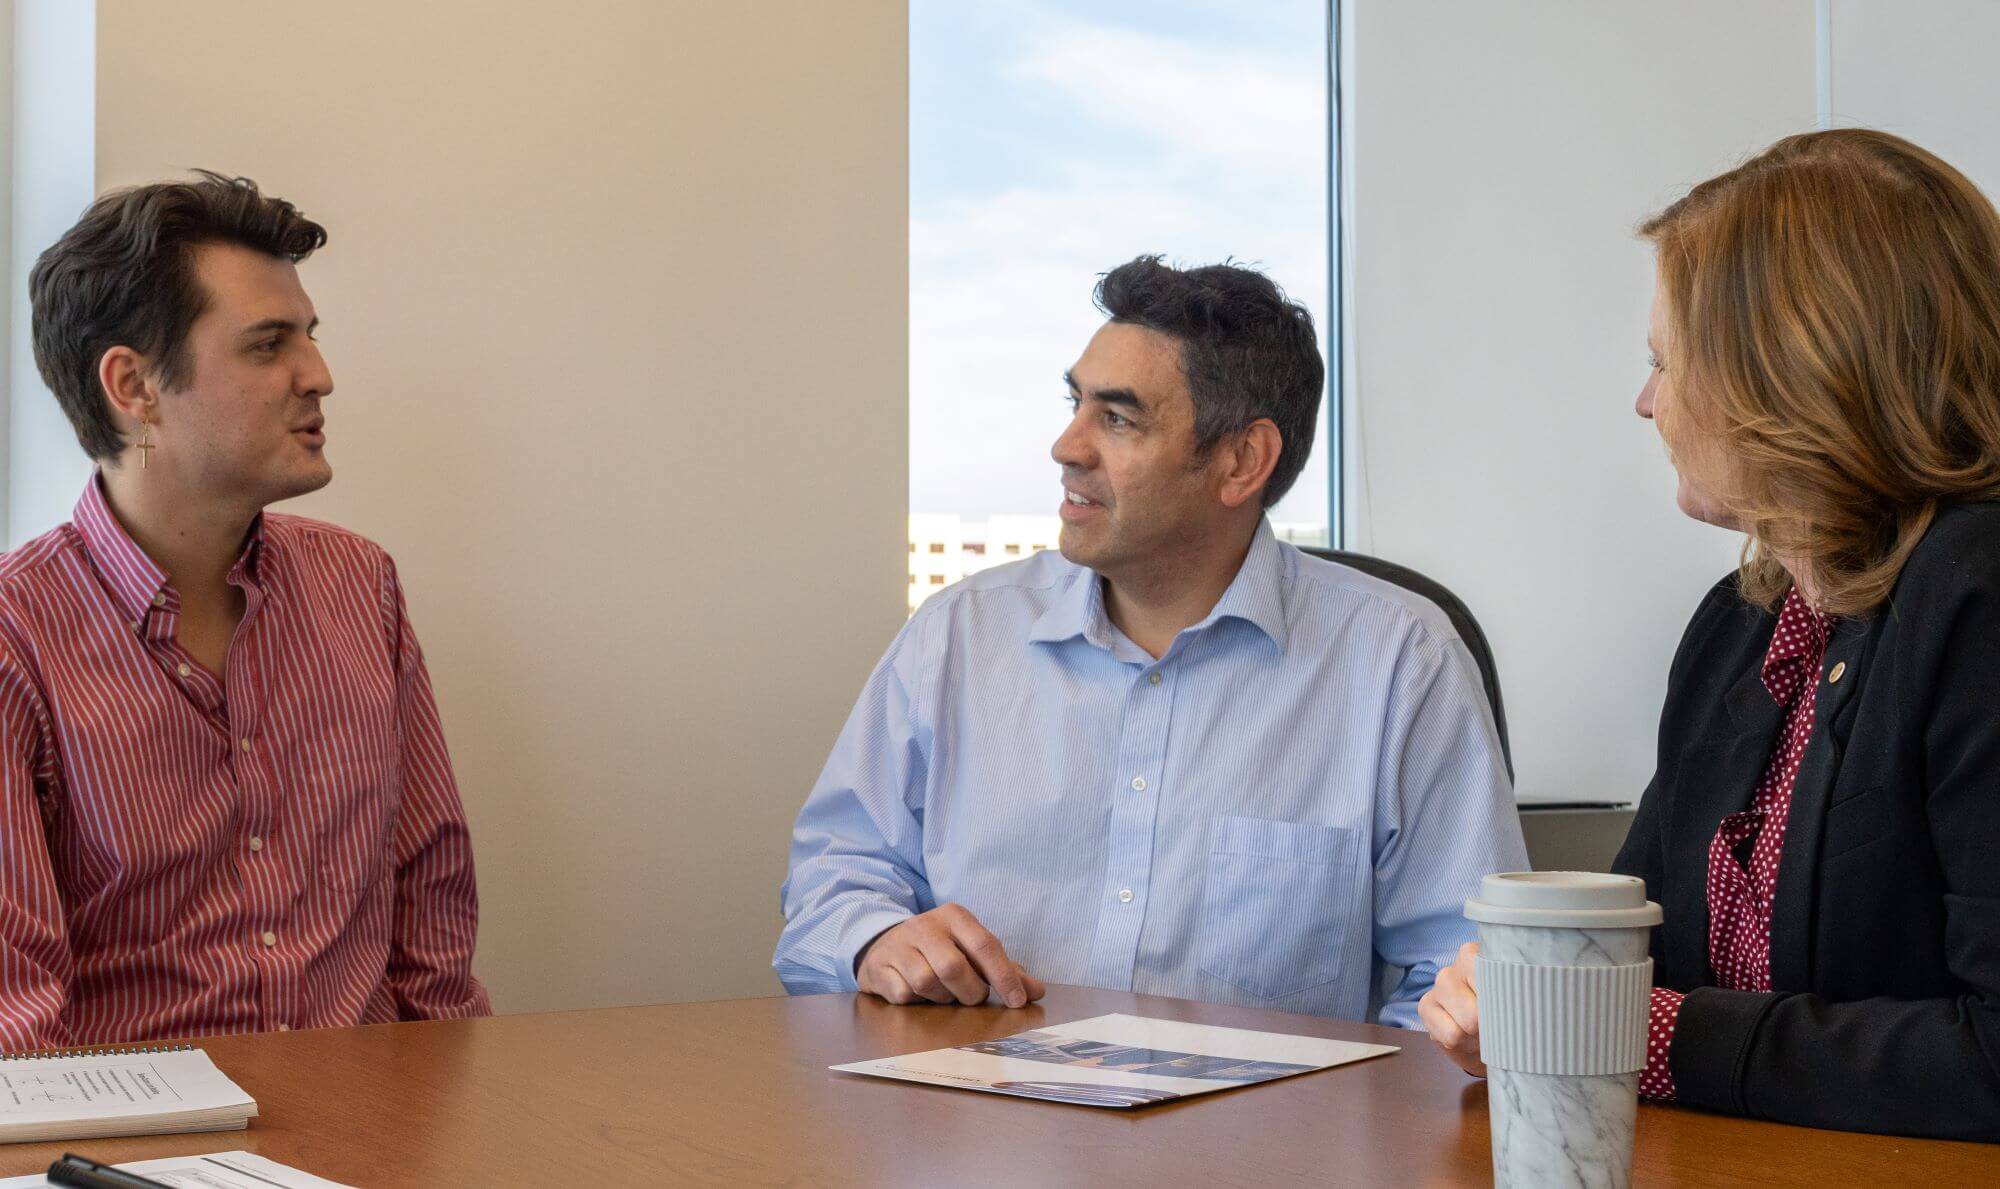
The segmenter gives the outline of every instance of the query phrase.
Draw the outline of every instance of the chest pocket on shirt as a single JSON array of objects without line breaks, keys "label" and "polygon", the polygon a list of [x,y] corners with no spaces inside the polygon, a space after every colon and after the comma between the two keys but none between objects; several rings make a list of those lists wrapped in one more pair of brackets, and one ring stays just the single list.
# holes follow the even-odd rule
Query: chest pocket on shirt
[{"label": "chest pocket on shirt", "polygon": [[302,857],[317,870],[320,882],[344,890],[364,890],[374,886],[394,864],[391,856],[400,809],[401,788],[397,746],[381,742],[393,738],[390,722],[385,715],[366,720],[366,730],[329,729],[309,744],[298,744],[286,761],[297,765],[291,783],[302,791],[296,808],[301,822],[311,825],[311,849]]},{"label": "chest pocket on shirt", "polygon": [[381,806],[376,805],[357,807],[352,824],[335,835],[322,838],[318,844],[320,868],[319,877],[327,885],[347,891],[364,891],[375,886],[390,869],[391,828],[382,818]]},{"label": "chest pocket on shirt", "polygon": [[1200,963],[1206,973],[1263,999],[1278,998],[1320,985],[1339,976],[1363,853],[1358,830],[1233,816],[1217,817],[1207,873],[1200,938]]}]

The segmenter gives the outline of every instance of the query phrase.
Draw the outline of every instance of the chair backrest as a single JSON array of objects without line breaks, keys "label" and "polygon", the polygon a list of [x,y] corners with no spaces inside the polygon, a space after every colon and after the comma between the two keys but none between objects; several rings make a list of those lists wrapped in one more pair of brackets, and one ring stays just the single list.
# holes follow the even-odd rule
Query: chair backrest
[{"label": "chair backrest", "polygon": [[1488,702],[1491,709],[1510,779],[1513,775],[1510,745],[1497,668],[1488,640],[1467,605],[1442,584],[1406,566],[1365,554],[1301,546],[1304,553],[1356,569],[1424,597],[1443,610],[1478,665]]}]

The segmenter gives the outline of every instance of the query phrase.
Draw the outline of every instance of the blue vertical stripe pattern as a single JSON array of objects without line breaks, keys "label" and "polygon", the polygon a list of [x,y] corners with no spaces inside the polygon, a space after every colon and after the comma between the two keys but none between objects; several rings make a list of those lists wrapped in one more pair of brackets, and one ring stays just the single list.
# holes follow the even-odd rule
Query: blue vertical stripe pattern
[{"label": "blue vertical stripe pattern", "polygon": [[975,575],[925,602],[876,667],[795,824],[774,968],[792,993],[855,990],[854,958],[878,933],[914,914],[954,901],[976,915],[1031,972],[1046,980],[1359,1019],[1369,1015],[1372,990],[1402,971],[1378,1013],[1382,1022],[1416,1028],[1415,1002],[1471,932],[1461,908],[1483,874],[1528,866],[1500,747],[1473,660],[1442,612],[1420,596],[1281,543],[1261,524],[1239,573],[1211,613],[1154,660],[1109,623],[1096,575],[1052,552]]}]

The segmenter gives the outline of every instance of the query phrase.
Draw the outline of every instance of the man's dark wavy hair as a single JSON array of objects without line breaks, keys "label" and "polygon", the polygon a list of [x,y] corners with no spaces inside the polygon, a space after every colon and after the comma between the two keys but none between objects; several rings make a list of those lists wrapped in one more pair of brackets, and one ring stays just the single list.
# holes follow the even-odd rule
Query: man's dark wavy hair
[{"label": "man's dark wavy hair", "polygon": [[1159,256],[1141,256],[1104,274],[1096,288],[1095,303],[1112,321],[1142,326],[1176,340],[1194,408],[1198,456],[1204,455],[1225,437],[1264,417],[1274,422],[1282,437],[1281,453],[1263,493],[1263,507],[1271,507],[1292,487],[1310,455],[1325,376],[1311,315],[1267,277],[1251,269],[1227,263],[1183,269],[1168,266]]},{"label": "man's dark wavy hair", "polygon": [[99,382],[97,369],[105,351],[124,344],[150,359],[168,389],[184,387],[191,377],[186,336],[209,302],[195,274],[194,248],[206,243],[232,243],[297,263],[325,244],[327,232],[286,201],[263,195],[252,180],[198,169],[195,180],[139,186],[109,193],[94,202],[79,221],[39,257],[29,277],[34,355],[42,376],[69,418],[85,452],[94,459],[114,458],[125,446]]}]

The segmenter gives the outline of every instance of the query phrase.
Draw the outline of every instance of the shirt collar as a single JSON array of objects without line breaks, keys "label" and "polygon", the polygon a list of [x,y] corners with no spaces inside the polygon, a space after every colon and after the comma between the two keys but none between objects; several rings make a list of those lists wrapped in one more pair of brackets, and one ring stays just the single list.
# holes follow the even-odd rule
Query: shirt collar
[{"label": "shirt collar", "polygon": [[1291,552],[1283,547],[1267,520],[1261,520],[1248,552],[1236,576],[1209,616],[1192,630],[1197,630],[1225,618],[1240,619],[1258,628],[1282,651],[1287,647],[1289,635],[1285,607],[1285,595],[1295,562]]},{"label": "shirt collar", "polygon": [[[178,611],[179,599],[165,572],[133,541],[113,512],[103,491],[101,474],[94,471],[73,511],[72,523],[84,543],[86,553],[126,619],[137,623],[154,607]],[[254,582],[260,558],[270,548],[261,513],[254,520],[243,551],[231,571],[230,578]]]},{"label": "shirt collar", "polygon": [[[1261,521],[1236,576],[1206,618],[1184,631],[1183,635],[1199,632],[1222,619],[1239,619],[1261,630],[1282,652],[1289,637],[1283,596],[1294,564],[1266,519]],[[1055,643],[1080,637],[1102,649],[1113,650],[1114,630],[1105,611],[1099,575],[1091,569],[1076,567],[1057,599],[1037,618],[1028,636],[1032,642]]]},{"label": "shirt collar", "polygon": [[1779,614],[1761,671],[1762,680],[1768,692],[1780,705],[1790,705],[1810,674],[1816,678],[1818,665],[1825,651],[1834,621],[1832,617],[1817,611],[1810,606],[1795,586],[1788,591]]}]

